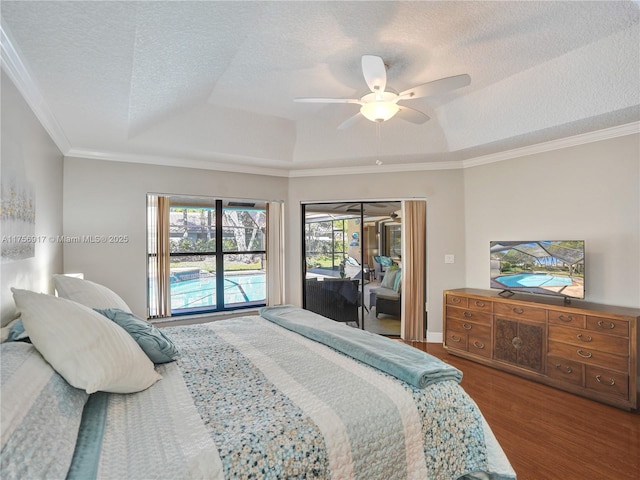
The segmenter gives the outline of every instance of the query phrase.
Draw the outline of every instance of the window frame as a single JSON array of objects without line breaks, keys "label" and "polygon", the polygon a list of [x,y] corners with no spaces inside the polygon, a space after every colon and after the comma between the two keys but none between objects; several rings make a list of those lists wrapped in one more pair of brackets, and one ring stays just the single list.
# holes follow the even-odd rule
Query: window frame
[{"label": "window frame", "polygon": [[[209,277],[214,279],[215,289],[215,304],[181,308],[175,308],[169,307],[169,318],[196,314],[221,312],[247,309],[265,306],[267,301],[267,235],[268,223],[266,201],[238,201],[219,198],[197,197],[190,197],[170,195],[169,219],[173,209],[180,208],[195,210],[208,209],[214,212],[215,220],[211,223],[211,216],[207,226],[210,230],[211,238],[214,242],[214,250],[200,251],[176,250],[172,248],[168,254],[169,262],[172,258],[185,257],[212,257],[215,268],[214,274]],[[259,299],[233,303],[225,303],[225,286],[228,281],[228,274],[234,272],[224,260],[232,255],[237,256],[248,255],[259,256],[260,268],[256,273],[263,275],[264,280],[257,283],[264,283],[264,295]],[[256,210],[264,214],[264,223],[261,227],[257,222],[254,226],[261,231],[260,245],[264,248],[258,249],[252,248],[244,250],[229,250],[224,247],[224,234],[226,229],[239,227],[225,225],[224,219],[224,210],[234,209],[241,211]],[[177,281],[171,282],[171,277],[175,272],[170,267],[168,283],[169,297],[173,296],[172,287]],[[171,223],[168,219],[166,233],[169,243],[171,243]],[[147,264],[158,254],[147,251]],[[146,232],[149,240],[154,234],[148,227]],[[237,288],[247,297],[243,289],[243,285],[236,284]],[[149,303],[151,300],[151,288],[147,292]],[[202,279],[202,271],[198,272],[198,278]],[[202,202],[192,201],[198,198],[202,198]],[[263,206],[255,207],[256,203]]]}]

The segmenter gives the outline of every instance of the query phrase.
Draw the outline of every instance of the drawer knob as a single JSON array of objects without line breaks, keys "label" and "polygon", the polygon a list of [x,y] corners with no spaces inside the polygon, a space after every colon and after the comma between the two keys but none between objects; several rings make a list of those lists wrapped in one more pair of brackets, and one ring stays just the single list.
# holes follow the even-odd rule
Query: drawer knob
[{"label": "drawer knob", "polygon": [[563,368],[561,364],[557,364],[556,363],[555,368],[563,373],[567,374],[571,374],[573,371],[572,367],[570,366],[565,367],[567,368]]},{"label": "drawer knob", "polygon": [[456,297],[452,297],[451,302],[452,303],[457,304],[461,302],[460,298]]},{"label": "drawer knob", "polygon": [[466,324],[467,323],[463,324],[463,328],[467,330],[471,330],[472,329],[472,325]]},{"label": "drawer knob", "polygon": [[473,316],[472,313],[471,313],[467,311],[466,310],[463,314],[463,316],[467,318],[471,318]]},{"label": "drawer knob", "polygon": [[569,323],[573,321],[573,317],[569,315],[570,316],[561,315],[557,318],[561,321],[564,322]]},{"label": "drawer knob", "polygon": [[514,313],[519,314],[519,315],[524,313],[524,309],[516,307],[515,306],[512,310]]},{"label": "drawer knob", "polygon": [[584,336],[582,333],[576,335],[578,339],[584,342],[590,342],[592,341],[592,337],[589,335]]},{"label": "drawer knob", "polygon": [[577,349],[577,353],[580,357],[585,358],[590,358],[592,357],[592,353],[590,352],[586,352],[586,354],[583,350],[579,349],[578,351]]},{"label": "drawer knob", "polygon": [[485,348],[485,344],[476,340],[473,344],[474,346],[475,347],[479,349],[483,349]]},{"label": "drawer knob", "polygon": [[615,385],[615,380],[612,378],[609,379],[609,381],[603,381],[601,377],[601,375],[596,375],[596,380],[600,383],[607,386],[611,386]]},{"label": "drawer knob", "polygon": [[457,342],[461,342],[462,338],[458,336],[454,335],[453,335],[450,337],[452,341]]},{"label": "drawer knob", "polygon": [[518,337],[514,337],[512,340],[512,345],[517,349],[521,348],[524,342],[523,341],[523,340]]},{"label": "drawer knob", "polygon": [[615,324],[612,322],[606,322],[606,323],[602,320],[601,320],[597,322],[597,324],[599,327],[605,329],[603,328],[611,329],[615,328]]},{"label": "drawer knob", "polygon": [[485,305],[485,303],[481,301],[475,301],[475,306],[480,307],[484,307]]}]

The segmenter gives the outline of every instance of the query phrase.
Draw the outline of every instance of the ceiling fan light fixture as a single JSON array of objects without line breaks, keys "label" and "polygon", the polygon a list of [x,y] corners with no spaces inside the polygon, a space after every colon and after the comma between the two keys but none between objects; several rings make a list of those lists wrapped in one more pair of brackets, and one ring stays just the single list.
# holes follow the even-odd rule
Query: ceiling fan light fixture
[{"label": "ceiling fan light fixture", "polygon": [[364,117],[373,122],[382,122],[390,119],[399,111],[399,107],[395,102],[379,101],[375,101],[362,105],[360,111]]},{"label": "ceiling fan light fixture", "polygon": [[400,93],[387,87],[387,66],[381,57],[373,55],[362,55],[362,70],[364,78],[370,91],[359,99],[353,98],[321,98],[315,97],[294,99],[298,102],[321,103],[347,103],[360,105],[360,112],[340,124],[337,129],[343,130],[354,124],[363,117],[379,124],[392,118],[401,111],[400,119],[416,124],[422,124],[429,120],[429,116],[419,111],[403,105],[399,106],[397,102],[425,97],[438,94],[466,86],[470,84],[470,77],[466,74],[457,75],[436,80],[411,88]]}]

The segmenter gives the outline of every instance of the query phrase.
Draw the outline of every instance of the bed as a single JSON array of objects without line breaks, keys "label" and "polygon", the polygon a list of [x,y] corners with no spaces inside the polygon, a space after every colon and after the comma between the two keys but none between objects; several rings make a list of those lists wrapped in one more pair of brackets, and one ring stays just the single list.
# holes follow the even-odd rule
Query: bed
[{"label": "bed", "polygon": [[[265,308],[261,314],[190,326],[169,327],[159,332],[145,322],[122,326],[116,316],[131,318],[132,314],[108,301],[85,300],[100,312],[72,300],[13,291],[31,342],[6,342],[2,344],[2,478],[135,479],[225,478],[318,479],[515,479],[515,473],[478,408],[459,385],[460,371],[400,342],[373,335],[291,306]],[[42,342],[34,323],[49,315],[56,315],[54,337],[61,329],[63,341],[85,327],[87,320],[111,323],[132,337],[146,355],[150,340],[142,334],[156,335],[151,349],[165,349],[143,376],[129,358],[119,375],[128,375],[125,382],[100,373],[89,378],[104,377],[109,386],[74,387],[78,382]],[[111,368],[130,353],[120,352],[107,362]],[[134,393],[113,392],[143,385],[152,383]],[[98,326],[91,324],[90,333],[95,337]],[[76,370],[98,361],[84,361]],[[109,340],[110,351],[118,347]]]}]

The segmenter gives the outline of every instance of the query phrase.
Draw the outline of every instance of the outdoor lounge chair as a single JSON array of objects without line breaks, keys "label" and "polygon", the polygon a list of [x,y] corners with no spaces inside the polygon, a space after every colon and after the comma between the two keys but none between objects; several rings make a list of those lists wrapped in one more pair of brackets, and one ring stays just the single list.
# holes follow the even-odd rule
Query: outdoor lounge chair
[{"label": "outdoor lounge chair", "polygon": [[385,314],[400,318],[401,312],[401,295],[391,289],[384,288],[380,288],[375,292],[376,298],[375,304],[376,308],[375,315],[377,318],[379,314]]},{"label": "outdoor lounge chair", "polygon": [[388,314],[399,318],[401,313],[401,286],[402,274],[400,269],[392,269],[381,283],[381,286],[370,290],[371,303],[375,302],[376,314],[376,318],[380,314]]},{"label": "outdoor lounge chair", "polygon": [[369,279],[369,266],[366,264],[362,265],[354,258],[349,256],[344,259],[344,271],[345,277],[350,278],[356,280],[364,280],[366,284]]}]

